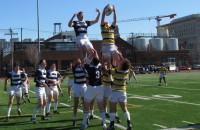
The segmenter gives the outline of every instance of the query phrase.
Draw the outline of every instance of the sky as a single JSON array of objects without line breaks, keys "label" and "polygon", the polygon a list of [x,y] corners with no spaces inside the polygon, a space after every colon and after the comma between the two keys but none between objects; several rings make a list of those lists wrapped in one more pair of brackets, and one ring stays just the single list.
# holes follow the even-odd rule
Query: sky
[{"label": "sky", "polygon": [[[160,16],[172,14],[177,14],[174,19],[189,15],[194,14],[200,13],[200,0],[38,0],[39,4],[39,16],[40,34],[40,38],[49,38],[53,36],[54,27],[54,23],[61,23],[61,27],[62,31],[70,31],[74,29],[69,27],[68,28],[68,23],[75,12],[84,11],[84,20],[95,20],[97,15],[96,8],[98,8],[102,11],[104,7],[108,4],[115,5],[116,10],[117,14],[117,20],[121,20],[128,19],[145,17],[156,16]],[[10,35],[4,35],[9,33],[8,29],[12,28],[14,33],[17,33],[17,35],[13,35],[13,38],[17,38],[21,39],[21,29],[22,27],[22,38],[30,38],[34,41],[37,37],[37,0],[1,0],[0,15],[0,39],[10,39]],[[118,23],[119,29],[120,34],[122,38],[126,39],[131,33],[156,33],[156,28],[157,24],[156,20],[152,19],[153,20],[135,21]],[[99,22],[93,25],[88,28],[88,34],[89,38],[94,39],[101,39],[100,20]],[[169,23],[172,19],[166,17],[161,20],[161,25]],[[106,17],[106,20],[111,21],[113,17],[112,13],[111,15]],[[57,25],[57,27],[57,33],[59,30]],[[73,20],[77,20],[76,18]]]}]

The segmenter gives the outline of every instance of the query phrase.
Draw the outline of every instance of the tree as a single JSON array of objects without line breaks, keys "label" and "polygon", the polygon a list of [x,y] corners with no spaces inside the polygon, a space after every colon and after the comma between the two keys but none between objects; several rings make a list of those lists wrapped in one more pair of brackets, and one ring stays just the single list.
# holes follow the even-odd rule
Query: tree
[{"label": "tree", "polygon": [[32,44],[34,45],[29,45],[25,50],[26,57],[27,57],[30,63],[34,65],[34,69],[36,69],[38,63],[39,57],[38,52],[38,48],[36,44]]}]

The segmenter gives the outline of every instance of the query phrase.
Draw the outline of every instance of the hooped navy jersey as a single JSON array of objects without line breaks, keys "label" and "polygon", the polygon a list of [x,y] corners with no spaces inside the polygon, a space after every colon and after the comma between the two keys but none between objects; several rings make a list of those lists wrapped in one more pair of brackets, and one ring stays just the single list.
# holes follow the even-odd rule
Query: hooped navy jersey
[{"label": "hooped navy jersey", "polygon": [[86,72],[85,68],[79,65],[76,66],[72,68],[74,76],[74,83],[78,84],[82,84],[86,83]]},{"label": "hooped navy jersey", "polygon": [[59,73],[57,72],[59,71],[52,71],[51,69],[47,71],[47,79],[50,79],[54,81],[54,82],[52,82],[48,81],[48,86],[52,86],[55,84],[52,84],[57,81],[58,81],[58,80],[60,77]]},{"label": "hooped navy jersey", "polygon": [[73,21],[74,26],[73,26],[77,37],[78,36],[81,34],[87,34],[87,30],[88,26],[92,26],[90,25],[90,21]]},{"label": "hooped navy jersey", "polygon": [[10,78],[11,82],[11,86],[17,86],[22,84],[22,78],[25,78],[25,74],[21,71],[20,70],[16,72],[14,71],[9,72],[9,75],[8,73],[7,78]]},{"label": "hooped navy jersey", "polygon": [[45,69],[39,68],[35,73],[34,82],[36,83],[36,87],[44,87],[43,84],[44,83],[46,82],[46,76],[47,74]]},{"label": "hooped navy jersey", "polygon": [[85,67],[86,71],[87,69],[88,76],[89,77],[87,77],[89,81],[89,85],[94,86],[102,85],[102,79],[101,81],[102,71],[102,66],[100,63],[96,66],[95,66],[91,64],[86,64]]}]

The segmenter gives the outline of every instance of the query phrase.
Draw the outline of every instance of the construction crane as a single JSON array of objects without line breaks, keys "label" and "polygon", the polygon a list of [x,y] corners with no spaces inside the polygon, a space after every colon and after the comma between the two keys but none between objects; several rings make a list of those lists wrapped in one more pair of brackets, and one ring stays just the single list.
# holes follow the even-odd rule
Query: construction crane
[{"label": "construction crane", "polygon": [[170,17],[170,19],[175,17],[177,14],[169,14],[171,15],[166,15],[156,16],[146,17],[138,18],[126,19],[117,21],[117,23],[126,22],[137,21],[144,20],[148,20],[155,19],[157,22],[157,26],[160,26],[160,22],[162,18],[169,17]]}]

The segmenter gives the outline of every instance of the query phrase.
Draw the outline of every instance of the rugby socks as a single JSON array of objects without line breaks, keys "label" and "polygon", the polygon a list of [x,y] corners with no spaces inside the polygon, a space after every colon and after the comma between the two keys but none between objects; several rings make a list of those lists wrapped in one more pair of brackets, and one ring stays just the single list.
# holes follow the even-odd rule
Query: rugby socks
[{"label": "rugby socks", "polygon": [[115,117],[119,118],[117,111]]},{"label": "rugby socks", "polygon": [[45,116],[45,111],[46,107],[44,106],[42,106],[41,109],[42,116]]},{"label": "rugby socks", "polygon": [[74,114],[73,117],[74,120],[76,120],[76,114]]},{"label": "rugby socks", "polygon": [[111,122],[114,121],[116,114],[117,113],[110,113],[110,120]]},{"label": "rugby socks", "polygon": [[85,125],[87,121],[88,115],[88,111],[84,111],[83,114],[83,118],[82,125]]},{"label": "rugby socks", "polygon": [[54,111],[57,111],[58,104],[58,100],[57,102],[54,102]]},{"label": "rugby socks", "polygon": [[17,110],[20,110],[20,103],[17,103]]},{"label": "rugby socks", "polygon": [[124,116],[127,121],[129,120],[130,122],[130,114],[127,110],[127,112],[124,112]]},{"label": "rugby socks", "polygon": [[105,107],[105,113],[107,113],[107,107]]},{"label": "rugby socks", "polygon": [[100,115],[102,119],[102,123],[105,124],[106,124],[105,113],[104,109],[103,111],[102,109],[100,112]]},{"label": "rugby socks", "polygon": [[10,117],[11,107],[12,106],[8,106],[7,113],[7,117]]},{"label": "rugby socks", "polygon": [[36,107],[34,110],[34,112],[32,116],[32,118],[36,119],[36,116],[40,108]]},{"label": "rugby socks", "polygon": [[90,115],[94,115],[94,110],[90,110]]},{"label": "rugby socks", "polygon": [[48,102],[46,106],[47,113],[48,112],[50,112],[51,102]]}]

